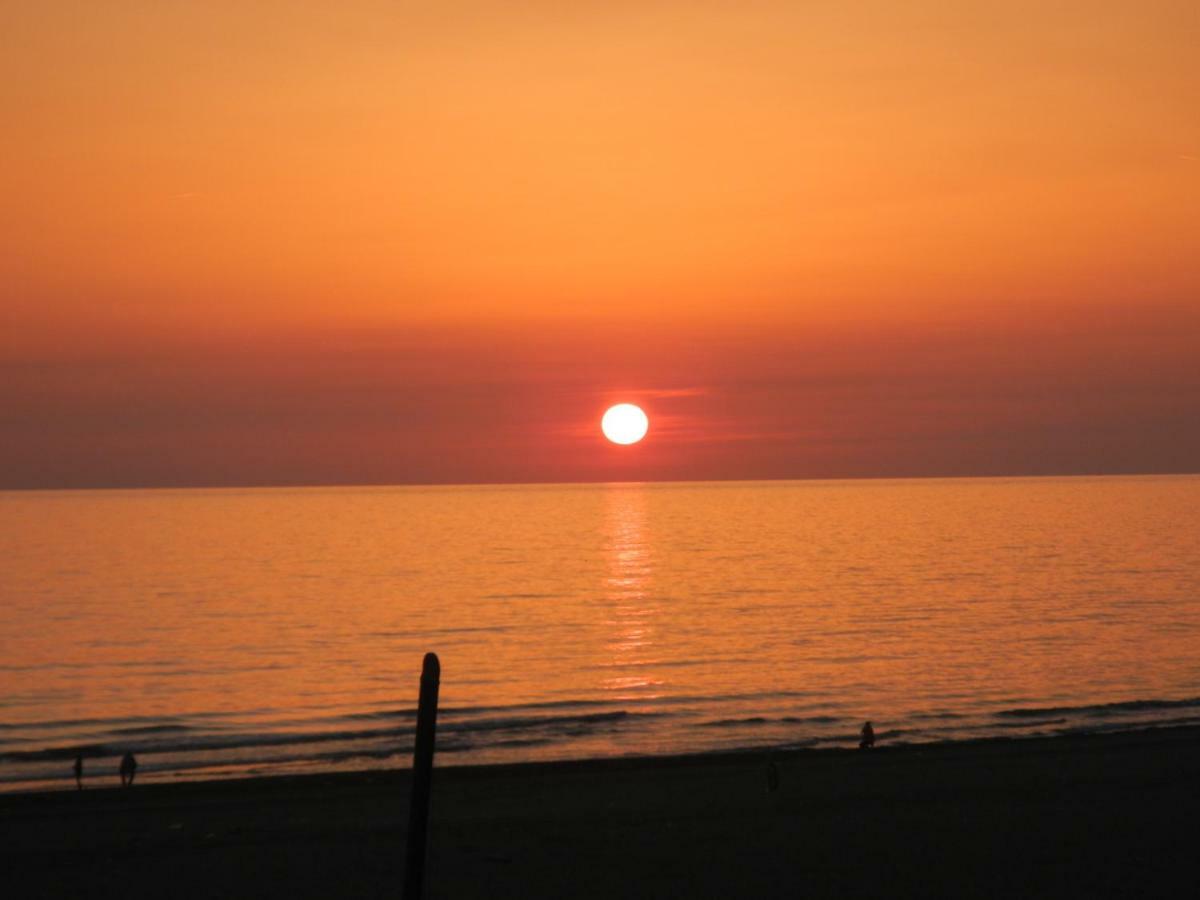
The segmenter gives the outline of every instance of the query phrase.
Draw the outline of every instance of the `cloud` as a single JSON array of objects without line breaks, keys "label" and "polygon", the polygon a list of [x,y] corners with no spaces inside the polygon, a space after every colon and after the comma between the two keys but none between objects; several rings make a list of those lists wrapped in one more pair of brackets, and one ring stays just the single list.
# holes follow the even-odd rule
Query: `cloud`
[{"label": "cloud", "polygon": [[636,392],[642,396],[654,399],[668,399],[694,397],[704,396],[710,393],[710,389],[702,387],[684,387],[686,388],[663,389],[658,389]]}]

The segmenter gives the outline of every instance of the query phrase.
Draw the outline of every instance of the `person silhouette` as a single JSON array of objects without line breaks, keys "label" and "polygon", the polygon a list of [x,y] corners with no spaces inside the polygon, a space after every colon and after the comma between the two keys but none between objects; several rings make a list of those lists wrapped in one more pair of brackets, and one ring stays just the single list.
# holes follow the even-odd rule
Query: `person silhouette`
[{"label": "person silhouette", "polygon": [[82,754],[77,754],[73,766],[74,777],[76,781],[78,790],[82,790],[83,759]]},{"label": "person silhouette", "polygon": [[134,755],[132,752],[126,752],[121,761],[119,769],[122,786],[132,786],[138,764]]},{"label": "person silhouette", "polygon": [[769,793],[773,793],[778,790],[780,781],[778,768],[774,759],[769,757],[766,766],[766,773],[767,789]]},{"label": "person silhouette", "polygon": [[866,721],[862,727],[861,732],[861,737],[859,749],[870,749],[874,747],[875,741],[875,736],[873,728],[870,721]]}]

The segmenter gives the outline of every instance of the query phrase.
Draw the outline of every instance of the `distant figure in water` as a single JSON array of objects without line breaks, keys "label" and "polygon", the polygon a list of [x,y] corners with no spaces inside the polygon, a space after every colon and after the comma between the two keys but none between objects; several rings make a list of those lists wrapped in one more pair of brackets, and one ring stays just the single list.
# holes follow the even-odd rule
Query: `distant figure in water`
[{"label": "distant figure in water", "polygon": [[866,721],[862,727],[861,732],[861,737],[859,749],[870,749],[874,747],[875,741],[875,735],[870,721]]},{"label": "distant figure in water", "polygon": [[78,790],[82,790],[83,759],[82,754],[78,754],[75,759],[73,766],[74,777],[76,781]]},{"label": "distant figure in water", "polygon": [[119,770],[122,786],[132,786],[138,765],[135,757],[132,752],[127,752],[123,757],[120,764]]}]

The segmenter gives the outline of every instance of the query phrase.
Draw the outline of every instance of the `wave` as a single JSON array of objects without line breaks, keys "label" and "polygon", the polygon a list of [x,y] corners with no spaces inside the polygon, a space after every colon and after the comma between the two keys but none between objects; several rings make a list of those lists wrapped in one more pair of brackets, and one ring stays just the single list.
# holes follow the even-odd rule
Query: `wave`
[{"label": "wave", "polygon": [[[96,717],[20,722],[0,722],[0,733],[27,734],[31,732],[88,729],[109,734],[132,734],[143,728],[148,733],[171,728],[204,728],[209,721],[219,723],[289,712],[285,710],[263,708],[234,711],[200,711],[174,716],[128,716],[117,718]],[[623,706],[642,707],[663,707],[803,699],[810,708],[831,708],[838,705],[811,691],[778,690],[722,694],[687,694],[641,698],[624,697],[619,701]],[[612,709],[613,699],[572,699],[509,704],[490,704],[474,706],[439,706],[439,718],[548,710]],[[330,713],[322,721],[363,721],[412,720],[416,718],[415,705],[383,709],[334,713],[326,707],[312,707],[310,711]]]},{"label": "wave", "polygon": [[[388,742],[396,748],[409,747],[414,730],[410,727],[318,730],[230,734],[200,734],[186,727],[150,726],[129,737],[142,737],[141,741],[104,741],[92,743],[63,745],[26,750],[0,750],[0,762],[25,763],[71,760],[79,753],[89,758],[118,756],[131,749],[139,753],[166,754],[208,753],[241,749],[328,744],[339,742]],[[522,739],[539,741],[580,735],[618,724],[627,719],[655,717],[657,713],[612,710],[578,715],[515,716],[439,723],[439,749],[452,752],[467,744],[474,748],[516,740],[512,733],[531,732],[532,736]],[[504,735],[490,741],[487,735]]]},{"label": "wave", "polygon": [[73,760],[77,755],[86,758],[101,758],[115,755],[114,751],[101,744],[81,744],[63,747],[47,748],[31,751],[12,751],[0,752],[0,762],[28,762]]},{"label": "wave", "polygon": [[112,729],[112,734],[127,735],[174,733],[185,732],[191,730],[188,726],[180,724],[158,724],[154,725],[138,726]]},{"label": "wave", "polygon": [[633,716],[641,718],[652,717],[659,714],[644,712],[630,713],[627,709],[614,711],[566,716],[538,716],[516,717],[447,723],[439,726],[439,731],[452,733],[459,732],[514,730],[526,728],[544,728],[559,729],[618,721]]},{"label": "wave", "polygon": [[[1060,735],[1104,734],[1131,730],[1129,722],[1105,722],[1103,723],[1082,725],[1078,724],[1070,725],[1057,729],[1053,733]],[[1183,716],[1137,723],[1133,726],[1133,730],[1148,728],[1169,728],[1194,726],[1200,723],[1200,716]]]},{"label": "wave", "polygon": [[821,725],[832,724],[845,720],[830,716],[781,716],[777,717],[761,716],[751,716],[749,717],[731,718],[710,720],[694,723],[694,727],[707,728],[738,728],[747,726],[785,724],[789,725],[798,724],[817,724]]},{"label": "wave", "polygon": [[1092,705],[1016,708],[997,712],[995,716],[1033,719],[1061,717],[1065,715],[1072,715],[1096,718],[1104,718],[1122,714],[1175,709],[1200,707],[1200,697],[1176,700],[1163,700],[1159,699],[1126,701]]},{"label": "wave", "polygon": [[[439,717],[477,715],[481,714],[527,710],[560,709],[564,710],[586,708],[611,707],[611,701],[603,700],[565,700],[563,701],[547,701],[521,704],[468,706],[459,707],[447,706],[439,706]],[[342,717],[349,720],[365,720],[399,718],[406,719],[415,719],[417,711],[414,706],[396,709],[382,710],[348,714]]]},{"label": "wave", "polygon": [[930,712],[922,712],[914,713],[909,717],[919,720],[956,720],[965,718],[965,714],[949,711],[932,711]]},{"label": "wave", "polygon": [[181,753],[208,752],[247,748],[311,744],[383,737],[396,733],[382,730],[311,733],[276,733],[222,736],[218,735],[198,737],[188,741],[127,742],[78,745],[0,752],[0,762],[30,762],[71,759],[78,753],[88,757],[103,757],[118,756],[129,750],[139,753]]},{"label": "wave", "polygon": [[[780,690],[732,694],[655,696],[640,699],[628,697],[621,698],[622,705],[637,707],[657,707],[699,705],[718,703],[802,699],[810,701],[806,706],[824,708],[836,706],[832,701],[821,701],[814,692]],[[575,699],[524,703],[471,706],[439,706],[439,716],[470,716],[483,714],[519,712],[533,710],[565,710],[611,708],[614,701],[610,699]],[[340,717],[349,720],[369,720],[399,718],[416,719],[416,707],[399,708],[350,713]],[[686,666],[692,663],[679,663]]]},{"label": "wave", "polygon": [[[82,727],[107,727],[110,731],[115,730],[114,726],[134,728],[143,723],[151,727],[182,724],[181,717],[145,716],[129,716],[118,718],[88,718],[66,719],[19,722],[0,722],[0,731],[14,731],[19,732],[72,729]],[[189,719],[222,719],[228,714],[221,712],[199,712],[187,714]],[[247,710],[242,713],[262,712],[260,710]]]}]

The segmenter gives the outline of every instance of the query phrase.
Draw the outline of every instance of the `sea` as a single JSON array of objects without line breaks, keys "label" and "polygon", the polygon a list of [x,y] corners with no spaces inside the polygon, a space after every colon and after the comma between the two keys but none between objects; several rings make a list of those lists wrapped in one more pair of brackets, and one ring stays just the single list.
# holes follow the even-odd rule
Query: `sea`
[{"label": "sea", "polygon": [[409,767],[422,656],[435,651],[441,662],[437,765],[854,746],[863,721],[872,721],[880,745],[1073,734],[1200,723],[1200,476],[553,485],[0,492],[0,791],[74,789],[72,762],[82,753],[85,786],[115,784],[121,755],[136,753],[139,782]]}]

